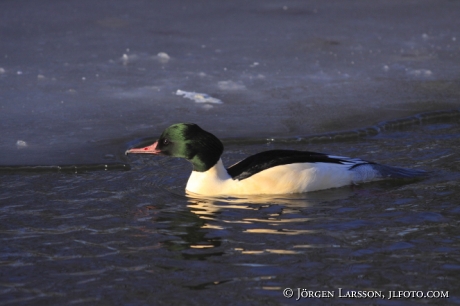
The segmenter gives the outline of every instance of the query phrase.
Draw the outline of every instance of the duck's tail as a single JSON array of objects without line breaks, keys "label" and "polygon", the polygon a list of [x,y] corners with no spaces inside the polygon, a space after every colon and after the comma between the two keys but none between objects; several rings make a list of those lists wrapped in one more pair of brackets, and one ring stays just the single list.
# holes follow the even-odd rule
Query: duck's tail
[{"label": "duck's tail", "polygon": [[428,174],[428,172],[421,170],[408,169],[402,168],[383,165],[377,164],[371,164],[372,168],[383,178],[405,179],[418,178],[426,177]]},{"label": "duck's tail", "polygon": [[426,177],[428,174],[428,172],[421,170],[415,170],[389,166],[373,163],[369,163],[365,162],[361,164],[357,164],[350,168],[353,173],[353,182],[356,183],[365,182],[384,179],[413,179]]}]

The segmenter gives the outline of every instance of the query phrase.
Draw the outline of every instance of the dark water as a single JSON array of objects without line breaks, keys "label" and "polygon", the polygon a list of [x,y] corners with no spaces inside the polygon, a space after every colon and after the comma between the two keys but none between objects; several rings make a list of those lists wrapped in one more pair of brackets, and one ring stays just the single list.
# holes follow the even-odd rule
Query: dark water
[{"label": "dark water", "polygon": [[[387,164],[431,171],[429,179],[414,181],[387,181],[297,195],[289,195],[273,198],[268,197],[199,199],[187,197],[183,191],[191,166],[184,160],[158,157],[134,156],[129,158],[132,167],[131,171],[96,171],[83,173],[25,172],[0,174],[0,305],[257,305],[310,304],[379,305],[460,304],[460,208],[459,119],[448,121],[390,130],[375,135],[349,141],[315,144],[298,143],[242,144],[233,143],[226,146],[224,161],[227,165],[250,154],[267,149],[282,148],[304,149],[357,157]],[[429,291],[448,292],[448,298],[397,298],[388,300],[389,291],[414,290],[425,294]],[[380,291],[385,298],[363,299],[337,297],[341,290]],[[297,288],[333,292],[335,298],[303,298],[297,302]],[[282,296],[285,288],[294,288],[294,295],[290,300]]]},{"label": "dark water", "polygon": [[[280,137],[331,132],[370,126],[380,121],[409,116],[419,113],[459,107],[460,85],[460,1],[450,0],[401,1],[397,0],[349,1],[279,0],[190,1],[186,0],[153,1],[149,0],[66,0],[14,1],[2,0],[0,4],[0,136],[0,165],[41,165],[108,162],[120,143],[156,133],[175,122],[195,122],[222,138]],[[223,103],[199,103],[176,94],[178,90],[207,94]]]}]

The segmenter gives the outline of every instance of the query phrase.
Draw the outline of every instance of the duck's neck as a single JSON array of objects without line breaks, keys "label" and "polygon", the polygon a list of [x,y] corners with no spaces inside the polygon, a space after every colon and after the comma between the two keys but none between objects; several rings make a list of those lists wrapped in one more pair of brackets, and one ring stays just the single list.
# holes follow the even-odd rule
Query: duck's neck
[{"label": "duck's neck", "polygon": [[[220,188],[224,182],[231,178],[224,166],[220,158],[217,163],[206,171],[202,172],[193,170],[186,186],[186,190],[196,193],[207,193],[214,189],[214,193],[216,193],[216,189]],[[205,192],[204,190],[210,190]]]},{"label": "duck's neck", "polygon": [[227,171],[223,164],[222,159],[219,158],[219,159],[216,164],[207,170],[205,171],[199,171],[193,170],[191,174],[195,173],[200,176],[213,178],[219,180],[225,180],[229,178],[230,178],[230,176]]}]

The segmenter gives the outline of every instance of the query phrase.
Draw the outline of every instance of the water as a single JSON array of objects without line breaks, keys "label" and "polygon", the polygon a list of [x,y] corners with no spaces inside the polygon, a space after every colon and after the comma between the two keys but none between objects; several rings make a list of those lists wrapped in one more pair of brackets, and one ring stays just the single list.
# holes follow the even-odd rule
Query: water
[{"label": "water", "polygon": [[[263,150],[288,148],[313,150],[363,158],[393,165],[424,169],[432,172],[428,179],[412,181],[385,181],[304,194],[272,197],[230,198],[190,198],[185,195],[184,186],[191,169],[187,162],[180,159],[144,156],[130,157],[132,171],[94,171],[83,173],[10,173],[2,175],[0,238],[1,274],[0,305],[125,304],[136,305],[211,304],[218,300],[220,304],[292,304],[298,296],[286,300],[281,293],[284,288],[334,291],[335,299],[308,298],[309,304],[413,305],[423,303],[443,305],[460,303],[459,290],[460,210],[458,206],[460,169],[458,165],[460,121],[454,120],[393,130],[351,141],[314,144],[297,143],[227,144],[224,162],[229,164],[247,155]],[[349,299],[337,297],[339,288],[345,290],[378,290],[387,296],[391,290],[449,291],[449,299]]]},{"label": "water", "polygon": [[[360,1],[192,1],[106,1],[72,0],[64,1],[0,1],[0,235],[0,305],[183,305],[225,304],[229,305],[340,304],[385,305],[460,304],[459,282],[459,157],[460,37],[459,1],[417,1],[377,0],[367,3]],[[178,122],[194,122],[225,140],[224,162],[229,165],[253,153],[270,149],[300,149],[356,157],[391,165],[432,171],[428,179],[412,181],[387,181],[305,194],[278,197],[224,198],[189,198],[183,191],[191,166],[184,160],[123,155],[124,150],[144,137],[157,137],[165,127]],[[390,290],[449,291],[449,299],[338,299],[339,290],[379,290],[388,296]],[[333,291],[336,298],[287,299],[282,295],[284,288]]]}]

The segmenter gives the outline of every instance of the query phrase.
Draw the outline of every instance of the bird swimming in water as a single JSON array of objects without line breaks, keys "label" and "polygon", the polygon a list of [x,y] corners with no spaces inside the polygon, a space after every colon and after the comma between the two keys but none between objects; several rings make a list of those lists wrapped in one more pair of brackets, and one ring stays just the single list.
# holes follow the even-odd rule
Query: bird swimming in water
[{"label": "bird swimming in water", "polygon": [[425,175],[426,171],[407,169],[383,165],[355,158],[351,158],[298,150],[273,150],[257,153],[227,168],[223,165],[221,157],[224,149],[222,142],[215,136],[192,123],[177,123],[167,128],[153,144],[139,148],[130,148],[125,154],[134,153],[150,154],[184,158],[193,164],[193,169],[186,186],[186,191],[202,195],[243,195],[300,193],[326,189],[391,178],[417,178]]}]

